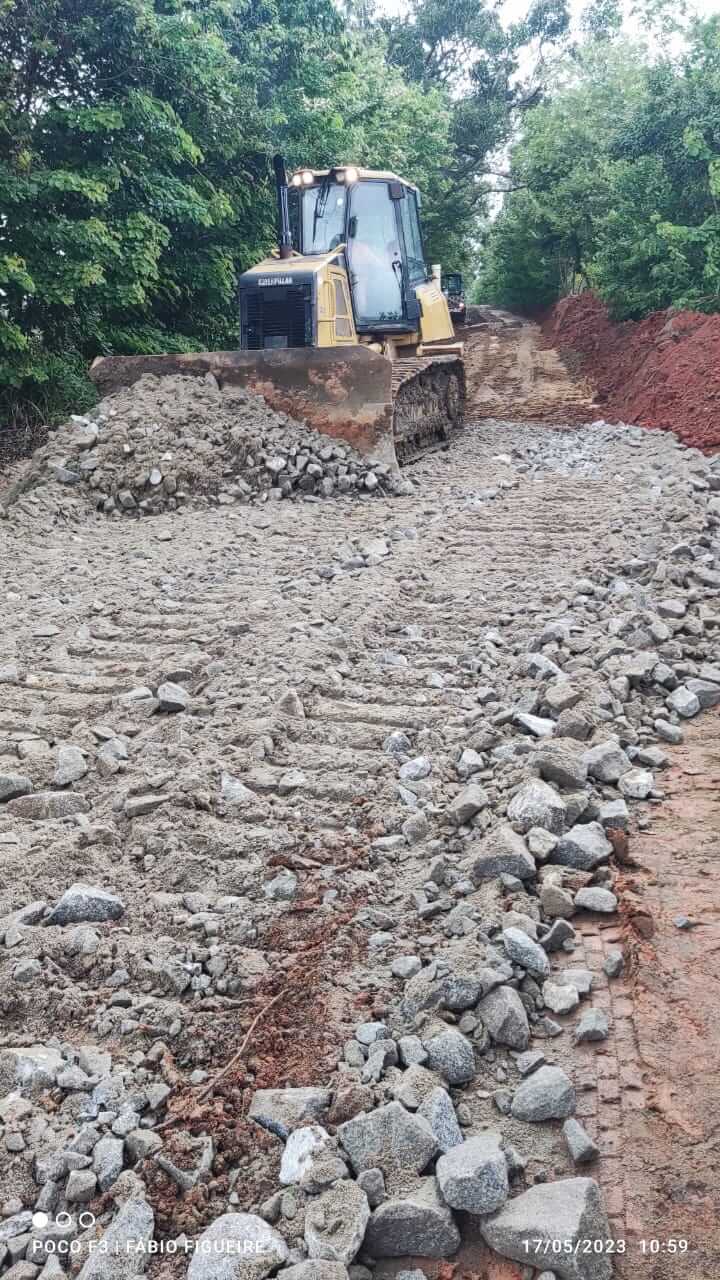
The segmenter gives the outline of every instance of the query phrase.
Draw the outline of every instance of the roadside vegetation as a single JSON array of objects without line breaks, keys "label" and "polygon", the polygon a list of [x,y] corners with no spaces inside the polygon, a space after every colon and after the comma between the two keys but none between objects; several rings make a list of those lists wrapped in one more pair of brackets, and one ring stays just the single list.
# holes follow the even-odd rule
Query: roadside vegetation
[{"label": "roadside vegetation", "polygon": [[720,16],[690,25],[684,37],[653,48],[626,40],[612,21],[564,60],[556,90],[523,119],[522,135],[511,150],[507,194],[499,215],[486,234],[481,274],[475,296],[526,312],[544,308],[566,294],[590,287],[607,303],[614,319],[640,318],[669,306],[715,312],[720,310]]},{"label": "roadside vegetation", "polygon": [[233,347],[237,341],[236,276],[273,247],[274,215],[270,157],[279,149],[290,166],[350,162],[397,170],[422,189],[427,258],[476,279],[475,296],[529,312],[589,284],[623,317],[670,304],[718,309],[720,284],[720,19],[688,26],[678,54],[674,10],[661,0],[641,0],[652,39],[646,48],[626,42],[613,0],[592,0],[581,37],[571,28],[566,0],[529,0],[523,21],[503,23],[493,0],[410,0],[400,15],[389,17],[364,0],[55,0],[0,0],[0,429],[31,438],[37,426],[94,401],[87,365],[98,355]]}]

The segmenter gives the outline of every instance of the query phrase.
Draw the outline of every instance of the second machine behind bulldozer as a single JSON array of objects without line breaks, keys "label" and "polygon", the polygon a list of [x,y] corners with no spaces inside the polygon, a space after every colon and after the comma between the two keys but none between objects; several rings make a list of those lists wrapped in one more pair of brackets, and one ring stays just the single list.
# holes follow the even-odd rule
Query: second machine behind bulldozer
[{"label": "second machine behind bulldozer", "polygon": [[317,431],[345,440],[361,453],[396,467],[427,446],[445,440],[461,424],[466,392],[461,343],[455,341],[447,300],[425,262],[419,212],[421,199],[415,185],[391,173],[339,165],[322,171],[301,169],[288,182],[282,157],[274,157],[278,210],[279,245],[275,253],[242,275],[239,282],[240,351],[128,357],[109,356],[95,361],[90,375],[104,394],[133,382],[144,373],[214,374],[220,385],[242,385],[262,396],[273,409],[305,421]]}]

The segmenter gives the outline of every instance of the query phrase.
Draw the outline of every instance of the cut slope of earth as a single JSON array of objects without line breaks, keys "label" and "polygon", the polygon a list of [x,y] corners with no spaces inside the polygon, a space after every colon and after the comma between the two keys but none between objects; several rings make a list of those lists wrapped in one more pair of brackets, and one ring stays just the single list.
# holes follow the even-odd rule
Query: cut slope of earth
[{"label": "cut slope of earth", "polygon": [[720,447],[720,316],[672,309],[656,312],[639,322],[613,323],[604,304],[590,292],[560,300],[546,318],[542,328],[548,344],[554,347],[593,384],[605,419],[673,430],[686,445],[708,450]]}]

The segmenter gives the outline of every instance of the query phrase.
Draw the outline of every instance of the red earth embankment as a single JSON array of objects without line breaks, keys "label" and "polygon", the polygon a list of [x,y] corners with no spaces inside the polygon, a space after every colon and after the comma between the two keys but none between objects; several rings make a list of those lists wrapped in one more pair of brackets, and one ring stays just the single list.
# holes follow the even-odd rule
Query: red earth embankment
[{"label": "red earth embankment", "polygon": [[566,357],[574,355],[580,371],[592,384],[604,419],[673,430],[684,443],[706,450],[720,449],[720,314],[708,315],[696,312],[667,310],[654,313],[639,322],[613,323],[604,304],[590,292],[562,299],[546,316],[542,326],[545,340]]}]

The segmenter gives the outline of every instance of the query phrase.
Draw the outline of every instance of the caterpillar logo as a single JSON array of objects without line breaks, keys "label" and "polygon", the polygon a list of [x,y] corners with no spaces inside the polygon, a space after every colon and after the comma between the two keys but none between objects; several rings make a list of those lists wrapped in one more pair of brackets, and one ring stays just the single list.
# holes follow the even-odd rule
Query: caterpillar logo
[{"label": "caterpillar logo", "polygon": [[258,286],[263,287],[283,285],[293,285],[293,278],[289,276],[265,276],[258,279]]}]

